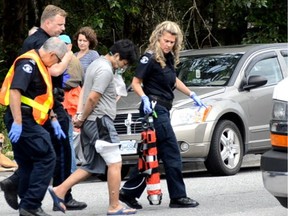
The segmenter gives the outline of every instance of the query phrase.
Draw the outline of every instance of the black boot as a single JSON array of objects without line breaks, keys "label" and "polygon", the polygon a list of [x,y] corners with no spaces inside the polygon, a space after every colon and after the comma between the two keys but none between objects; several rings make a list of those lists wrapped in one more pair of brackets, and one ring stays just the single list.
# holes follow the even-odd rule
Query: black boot
[{"label": "black boot", "polygon": [[119,200],[124,203],[131,208],[137,209],[141,209],[143,208],[141,204],[137,201],[135,197],[130,197],[127,195],[121,190],[120,189],[119,196]]},{"label": "black boot", "polygon": [[172,208],[189,208],[198,206],[199,204],[198,202],[188,197],[183,197],[185,198],[171,199],[170,202],[169,207]]},{"label": "black boot", "polygon": [[1,189],[4,193],[4,196],[6,201],[10,207],[16,210],[19,208],[17,193],[17,185],[16,185],[8,178],[5,179],[0,182],[0,185]]}]

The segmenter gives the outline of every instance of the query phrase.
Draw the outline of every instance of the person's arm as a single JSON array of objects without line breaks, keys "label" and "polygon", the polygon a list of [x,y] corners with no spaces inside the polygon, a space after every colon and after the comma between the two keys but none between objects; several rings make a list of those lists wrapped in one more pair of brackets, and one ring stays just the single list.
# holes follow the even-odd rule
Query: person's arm
[{"label": "person's arm", "polygon": [[191,91],[179,78],[176,78],[176,89],[180,91],[184,94],[188,96],[190,96],[192,92]]},{"label": "person's arm", "polygon": [[145,114],[148,114],[152,112],[154,110],[152,110],[150,101],[148,97],[149,96],[146,96],[142,88],[142,79],[140,79],[136,77],[134,77],[132,81],[132,87],[136,94],[138,94],[141,98],[142,101],[144,105],[143,106],[143,110]]},{"label": "person's arm", "polygon": [[89,94],[84,106],[83,111],[82,109],[82,114],[80,115],[75,119],[74,120],[74,126],[79,128],[80,127],[81,127],[83,123],[91,113],[92,111],[95,107],[99,101],[102,95],[100,93],[93,91],[92,90]]},{"label": "person's arm", "polygon": [[64,73],[64,72],[67,68],[69,63],[72,58],[73,53],[72,51],[68,51],[64,56],[61,61],[60,63],[52,65],[48,70],[51,76],[57,77],[58,76]]},{"label": "person's arm", "polygon": [[9,98],[10,102],[10,107],[13,118],[15,123],[20,124],[18,125],[22,124],[22,120],[21,105],[21,92],[17,89],[10,89],[10,94]]},{"label": "person's arm", "polygon": [[206,107],[206,106],[197,95],[197,94],[189,89],[180,79],[176,78],[176,88],[183,93],[188,96],[195,101],[196,104],[201,107],[202,106]]},{"label": "person's arm", "polygon": [[132,81],[132,84],[131,85],[135,93],[141,97],[146,95],[145,94],[143,90],[141,85],[142,83],[142,79],[140,79],[136,77],[134,77]]},{"label": "person's arm", "polygon": [[82,86],[79,96],[77,109],[77,113],[82,113],[83,107],[84,106],[83,102],[83,98],[84,90]]}]

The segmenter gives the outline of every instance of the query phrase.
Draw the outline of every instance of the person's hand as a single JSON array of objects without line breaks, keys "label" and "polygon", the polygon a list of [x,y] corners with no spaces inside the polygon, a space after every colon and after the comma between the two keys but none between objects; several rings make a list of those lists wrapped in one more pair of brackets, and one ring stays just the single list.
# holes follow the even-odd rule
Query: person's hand
[{"label": "person's hand", "polygon": [[9,132],[8,136],[12,143],[16,143],[19,139],[22,132],[22,124],[18,124],[14,122],[13,123]]},{"label": "person's hand", "polygon": [[80,129],[82,126],[85,120],[82,120],[82,114],[80,111],[78,114],[77,112],[75,116],[74,116],[72,121],[73,123],[74,128]]},{"label": "person's hand", "polygon": [[79,129],[80,128],[81,128],[84,122],[85,121],[81,119],[81,116],[77,116],[77,117],[73,119],[73,125],[74,127]]},{"label": "person's hand", "polygon": [[149,114],[153,112],[152,111],[151,104],[149,98],[145,95],[141,97],[141,98],[143,102],[143,110],[145,114]]},{"label": "person's hand", "polygon": [[54,130],[54,132],[58,140],[59,139],[60,141],[61,137],[65,139],[66,137],[66,136],[62,129],[61,128],[61,127],[57,119],[53,119],[52,121],[51,119],[51,124]]},{"label": "person's hand", "polygon": [[195,101],[196,105],[200,106],[201,108],[202,106],[206,107],[204,104],[196,94],[195,92],[194,92],[190,94],[190,98],[191,98]]}]

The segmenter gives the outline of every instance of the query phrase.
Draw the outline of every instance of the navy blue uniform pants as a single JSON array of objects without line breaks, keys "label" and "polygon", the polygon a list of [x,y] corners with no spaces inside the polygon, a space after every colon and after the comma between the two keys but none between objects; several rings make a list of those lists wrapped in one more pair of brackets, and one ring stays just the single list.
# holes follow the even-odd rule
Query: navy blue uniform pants
[{"label": "navy blue uniform pants", "polygon": [[[22,132],[20,138],[16,143],[12,143],[14,157],[18,165],[17,173],[18,181],[18,194],[21,200],[20,203],[20,208],[29,209],[35,209],[41,207],[41,204],[52,177],[55,165],[55,161],[56,157],[54,149],[52,145],[49,133],[40,125],[35,122],[31,114],[29,115],[22,114]],[[8,131],[10,131],[13,120],[12,113],[8,110],[5,115],[4,121]]]},{"label": "navy blue uniform pants", "polygon": [[[162,160],[164,166],[169,195],[170,199],[175,199],[185,197],[187,196],[182,174],[182,164],[181,157],[175,134],[171,125],[170,120],[170,114],[168,110],[164,107],[157,104],[155,108],[158,118],[154,118],[154,126],[156,131],[157,145],[158,156],[158,160]],[[130,174],[128,181],[124,184],[121,190],[126,194],[130,196],[139,198],[143,192],[146,186],[146,182],[144,177],[138,172],[138,168],[134,167]]]},{"label": "navy blue uniform pants", "polygon": [[[66,136],[66,138],[61,138],[61,140],[58,140],[53,129],[49,119],[43,126],[50,135],[49,140],[51,139],[56,155],[56,164],[53,175],[53,186],[57,186],[61,184],[71,173],[71,149],[68,132],[69,130],[69,117],[67,113],[61,104],[59,104],[52,109],[57,114],[57,118],[62,129]],[[19,174],[17,170],[9,178],[15,185],[19,185]],[[65,194],[65,203],[72,199],[71,189]],[[55,103],[59,103],[57,100]]]}]

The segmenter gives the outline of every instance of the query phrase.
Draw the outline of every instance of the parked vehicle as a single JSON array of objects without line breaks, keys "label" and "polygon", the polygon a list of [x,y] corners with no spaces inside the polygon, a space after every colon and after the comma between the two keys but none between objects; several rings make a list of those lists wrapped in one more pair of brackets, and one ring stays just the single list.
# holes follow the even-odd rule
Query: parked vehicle
[{"label": "parked vehicle", "polygon": [[272,149],[268,151],[261,156],[261,166],[263,181],[265,187],[271,194],[277,198],[281,205],[287,208],[288,206],[287,200],[288,194],[288,168],[287,170],[288,162],[288,157],[287,153],[288,149],[288,89],[288,78],[286,78],[278,83],[274,90],[273,99],[273,103],[272,118],[270,122],[270,133],[271,139]]},{"label": "parked vehicle", "polygon": [[[288,75],[287,68],[288,45],[281,44],[241,45],[237,46],[221,47],[181,51],[181,63],[178,68],[178,76],[191,90],[195,92],[208,107],[208,109],[199,109],[188,96],[176,91],[173,106],[171,110],[171,122],[176,135],[181,154],[184,162],[203,161],[208,171],[215,175],[234,175],[239,171],[244,154],[254,154],[263,153],[271,148],[269,133],[269,123],[272,106],[272,93],[276,84]],[[122,97],[118,103],[117,117],[114,122],[122,143],[121,149],[123,156],[123,170],[127,172],[130,165],[137,163],[137,144],[140,140],[141,124],[138,111],[140,99],[132,90],[127,97]]]}]

